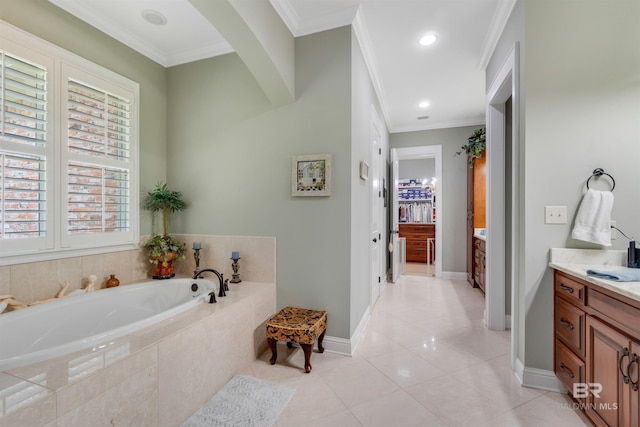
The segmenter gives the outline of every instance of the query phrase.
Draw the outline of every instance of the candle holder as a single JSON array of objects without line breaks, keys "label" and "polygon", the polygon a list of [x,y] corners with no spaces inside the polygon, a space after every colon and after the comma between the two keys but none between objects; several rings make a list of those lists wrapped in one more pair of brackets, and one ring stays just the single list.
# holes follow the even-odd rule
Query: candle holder
[{"label": "candle holder", "polygon": [[242,258],[231,258],[233,262],[232,267],[233,271],[232,278],[229,283],[239,283],[243,280],[240,279],[239,270],[239,265],[238,261]]},{"label": "candle holder", "polygon": [[200,255],[200,248],[194,248],[194,254],[195,266],[194,275],[199,271]]}]

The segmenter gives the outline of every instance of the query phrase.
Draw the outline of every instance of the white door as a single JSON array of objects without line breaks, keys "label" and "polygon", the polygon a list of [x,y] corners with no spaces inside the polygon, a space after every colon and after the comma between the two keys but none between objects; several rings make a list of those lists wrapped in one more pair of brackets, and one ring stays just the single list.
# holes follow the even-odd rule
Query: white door
[{"label": "white door", "polygon": [[391,172],[392,182],[390,183],[391,207],[391,234],[390,232],[392,254],[391,259],[391,280],[394,284],[396,282],[400,273],[400,262],[399,231],[399,210],[397,185],[399,177],[398,156],[397,150],[395,148],[391,150]]},{"label": "white door", "polygon": [[371,308],[375,304],[380,294],[380,289],[382,281],[381,264],[381,221],[383,209],[381,170],[381,152],[380,133],[378,123],[377,114],[372,107],[371,118],[371,164],[369,177],[371,192],[371,226],[370,241],[371,287]]}]

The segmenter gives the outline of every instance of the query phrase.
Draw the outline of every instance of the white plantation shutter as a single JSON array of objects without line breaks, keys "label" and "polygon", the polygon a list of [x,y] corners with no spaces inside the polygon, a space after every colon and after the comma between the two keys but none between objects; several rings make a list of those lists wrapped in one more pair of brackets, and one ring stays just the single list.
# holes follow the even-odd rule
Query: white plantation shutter
[{"label": "white plantation shutter", "polygon": [[[19,250],[41,249],[45,247],[48,227],[47,216],[48,209],[47,200],[47,161],[52,149],[49,143],[48,108],[48,68],[53,64],[50,60],[27,50],[22,51],[25,57],[0,49],[0,241],[13,242],[13,246]],[[26,59],[29,55],[36,60]],[[48,65],[38,64],[40,60]],[[1,245],[4,252],[6,245]]]},{"label": "white plantation shutter", "polygon": [[1,56],[0,67],[1,78],[0,83],[0,101],[2,105],[2,114],[0,118],[2,137],[7,141],[17,142],[37,146],[44,146],[46,142],[47,112],[47,93],[46,68],[19,58],[6,52],[0,52]]},{"label": "white plantation shutter", "polygon": [[45,161],[41,157],[6,153],[0,153],[0,177],[2,196],[0,206],[2,229],[1,233],[2,237],[7,239],[37,237],[44,237],[46,230],[46,202]]},{"label": "white plantation shutter", "polygon": [[138,175],[138,112],[139,84],[0,21],[0,163],[0,266],[17,263],[71,256],[126,249],[137,246],[139,236]]},{"label": "white plantation shutter", "polygon": [[[95,235],[109,233],[126,233],[130,231],[131,189],[130,139],[131,131],[131,102],[127,97],[102,88],[110,86],[108,82],[84,75],[77,70],[69,69],[67,81],[67,152],[66,159],[67,171],[66,226],[67,236]],[[80,81],[79,75],[92,82]]]}]

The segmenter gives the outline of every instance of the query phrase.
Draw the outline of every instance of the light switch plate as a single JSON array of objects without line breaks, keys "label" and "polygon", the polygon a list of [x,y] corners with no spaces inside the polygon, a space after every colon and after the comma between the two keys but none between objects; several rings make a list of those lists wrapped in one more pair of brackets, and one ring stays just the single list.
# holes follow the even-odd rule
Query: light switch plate
[{"label": "light switch plate", "polygon": [[567,206],[545,206],[545,224],[567,224]]}]

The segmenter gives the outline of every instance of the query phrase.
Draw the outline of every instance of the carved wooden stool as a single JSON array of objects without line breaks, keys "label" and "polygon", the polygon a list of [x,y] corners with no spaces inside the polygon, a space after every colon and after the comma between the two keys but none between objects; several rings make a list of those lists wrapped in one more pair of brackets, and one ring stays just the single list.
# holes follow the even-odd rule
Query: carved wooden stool
[{"label": "carved wooden stool", "polygon": [[305,372],[308,373],[313,369],[310,363],[310,359],[314,344],[317,338],[319,352],[323,354],[324,350],[322,343],[325,334],[327,323],[327,312],[325,311],[307,309],[290,306],[287,306],[278,313],[270,317],[266,323],[266,334],[267,340],[272,352],[272,356],[269,363],[276,364],[277,354],[276,346],[278,341],[287,341],[287,346],[291,348],[292,342],[296,342],[302,347],[305,357]]}]

